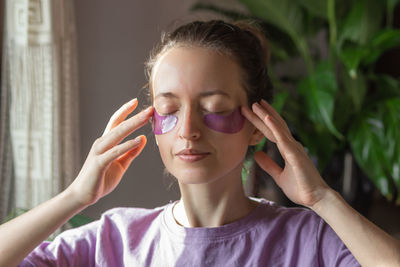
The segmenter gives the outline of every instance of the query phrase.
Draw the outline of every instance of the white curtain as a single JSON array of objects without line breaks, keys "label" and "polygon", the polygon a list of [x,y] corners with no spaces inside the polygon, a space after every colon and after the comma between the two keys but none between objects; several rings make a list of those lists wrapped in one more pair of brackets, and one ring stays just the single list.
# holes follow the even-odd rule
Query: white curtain
[{"label": "white curtain", "polygon": [[[0,179],[3,194],[7,194],[7,200],[14,199],[14,207],[29,209],[50,198],[64,189],[78,173],[80,161],[79,156],[79,138],[77,64],[76,35],[73,0],[6,0],[5,18],[6,22],[3,55],[2,92],[2,99],[1,106],[3,111],[7,107],[8,115],[2,115],[2,124],[9,118],[9,127],[10,135],[2,134],[3,151],[7,149],[7,136],[10,136],[11,151],[7,151],[8,155],[2,157]],[[12,155],[12,169],[8,166]],[[3,208],[9,204],[1,203]],[[7,130],[3,126],[1,131]]]}]

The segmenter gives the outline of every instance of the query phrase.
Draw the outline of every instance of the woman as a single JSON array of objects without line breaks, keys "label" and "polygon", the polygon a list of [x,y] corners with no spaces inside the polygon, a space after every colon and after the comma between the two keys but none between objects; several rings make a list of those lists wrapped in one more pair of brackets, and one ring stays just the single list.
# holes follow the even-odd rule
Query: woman
[{"label": "woman", "polygon": [[[267,102],[271,100],[271,88],[266,68],[268,55],[266,43],[255,27],[245,23],[230,24],[222,21],[189,23],[164,36],[160,46],[155,49],[147,65],[152,106],[126,120],[138,104],[136,99],[125,104],[112,116],[103,135],[95,141],[81,170],[74,182],[63,192],[29,212],[1,226],[0,266],[22,265],[99,266],[357,266],[400,266],[400,244],[351,208],[339,195],[327,186],[313,165],[301,144],[294,140],[285,122]],[[124,138],[147,123],[152,117],[155,136],[165,168],[178,180],[182,196],[180,200],[152,210],[132,208],[119,208],[106,212],[99,221],[62,233],[53,243],[41,242],[72,216],[110,192],[116,187],[132,160],[138,156],[146,144],[146,138],[142,136],[121,143]],[[289,209],[277,206],[265,200],[245,197],[241,181],[241,169],[248,147],[257,144],[264,136],[276,144],[285,161],[283,170],[263,152],[257,152],[254,157],[258,164],[271,175],[291,200],[310,209]]]}]

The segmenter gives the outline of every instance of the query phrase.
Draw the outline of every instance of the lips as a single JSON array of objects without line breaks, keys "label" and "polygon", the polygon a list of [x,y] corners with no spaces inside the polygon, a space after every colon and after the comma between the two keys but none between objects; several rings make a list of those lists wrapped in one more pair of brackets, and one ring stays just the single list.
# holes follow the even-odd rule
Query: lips
[{"label": "lips", "polygon": [[209,154],[208,152],[204,152],[199,150],[193,149],[184,149],[180,151],[175,155],[194,155],[205,154]]},{"label": "lips", "polygon": [[184,149],[180,151],[175,155],[184,162],[195,162],[203,159],[207,157],[207,156],[211,154],[209,152],[205,152],[194,149]]}]

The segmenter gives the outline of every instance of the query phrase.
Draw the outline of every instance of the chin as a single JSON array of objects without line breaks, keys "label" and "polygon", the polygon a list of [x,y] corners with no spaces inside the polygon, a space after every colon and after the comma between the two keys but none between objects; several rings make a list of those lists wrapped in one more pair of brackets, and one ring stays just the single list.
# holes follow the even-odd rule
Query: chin
[{"label": "chin", "polygon": [[216,175],[214,173],[214,175],[208,170],[203,170],[205,169],[199,170],[195,170],[191,169],[189,170],[181,170],[175,173],[172,173],[180,183],[185,184],[205,184],[210,182],[214,180]]}]

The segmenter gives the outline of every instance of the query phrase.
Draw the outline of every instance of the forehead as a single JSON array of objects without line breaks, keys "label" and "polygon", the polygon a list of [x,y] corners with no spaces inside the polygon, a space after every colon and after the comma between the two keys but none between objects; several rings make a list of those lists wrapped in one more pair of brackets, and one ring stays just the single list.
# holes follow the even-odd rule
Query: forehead
[{"label": "forehead", "polygon": [[155,97],[159,94],[172,93],[179,96],[185,96],[196,97],[207,91],[212,91],[216,90],[224,92],[232,98],[241,102],[246,100],[246,95],[244,90],[240,81],[240,69],[236,62],[228,56],[211,49],[195,47],[177,47],[169,50],[162,55],[158,60],[153,69],[152,84],[153,96]]}]

